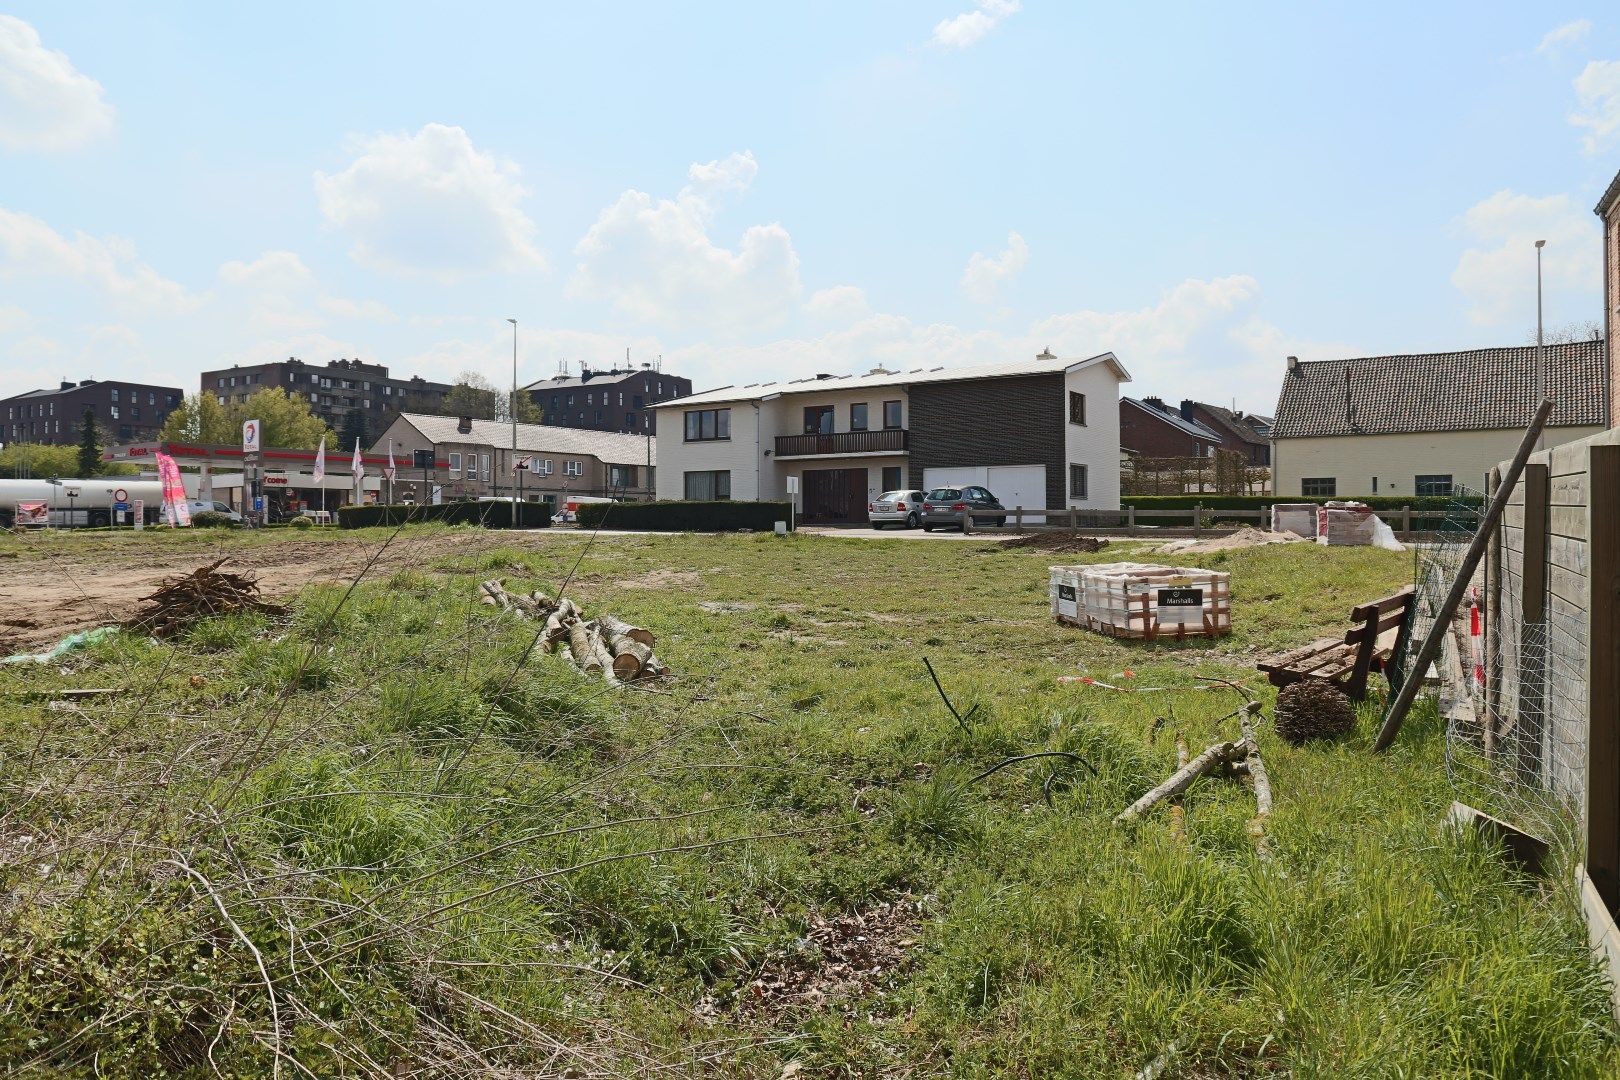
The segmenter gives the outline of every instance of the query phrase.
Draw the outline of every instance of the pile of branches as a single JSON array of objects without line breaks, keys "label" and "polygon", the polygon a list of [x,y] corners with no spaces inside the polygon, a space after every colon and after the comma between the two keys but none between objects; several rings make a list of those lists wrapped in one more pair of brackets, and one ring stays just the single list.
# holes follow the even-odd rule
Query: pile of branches
[{"label": "pile of branches", "polygon": [[190,573],[166,579],[158,589],[143,599],[135,614],[121,625],[126,630],[164,639],[179,634],[204,618],[239,612],[256,612],[271,616],[286,615],[287,608],[261,599],[256,578],[251,575],[224,572],[219,569],[225,560],[221,559]]},{"label": "pile of branches", "polygon": [[599,675],[612,686],[665,676],[671,673],[653,651],[655,640],[651,632],[608,614],[587,619],[582,608],[566,597],[554,599],[537,590],[527,594],[507,592],[501,581],[493,579],[482,583],[483,602],[543,622],[542,643],[548,652],[558,652],[581,673]]}]

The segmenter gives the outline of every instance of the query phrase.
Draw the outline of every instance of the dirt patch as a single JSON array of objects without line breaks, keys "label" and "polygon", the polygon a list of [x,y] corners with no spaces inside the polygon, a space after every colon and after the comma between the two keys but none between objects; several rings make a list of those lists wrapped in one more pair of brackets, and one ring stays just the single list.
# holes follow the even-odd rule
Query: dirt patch
[{"label": "dirt patch", "polygon": [[699,601],[696,606],[705,611],[717,614],[729,614],[745,612],[753,609],[755,605],[751,603],[741,602],[711,601]]},{"label": "dirt patch", "polygon": [[1196,554],[1245,548],[1271,544],[1304,542],[1305,538],[1292,533],[1263,531],[1252,527],[1245,526],[1230,534],[1203,540],[1175,540],[1162,545],[1156,550],[1165,554]]},{"label": "dirt patch", "polygon": [[859,1000],[897,987],[918,942],[924,902],[909,896],[850,914],[812,920],[804,937],[788,948],[770,953],[756,977],[740,989],[735,1007],[749,1018],[769,1018],[792,1012],[832,1009],[851,1011]]},{"label": "dirt patch", "polygon": [[638,577],[612,582],[612,586],[619,589],[646,589],[689,588],[701,584],[701,575],[693,571],[676,571],[665,569],[656,569]]},{"label": "dirt patch", "polygon": [[1024,549],[1063,554],[1086,554],[1098,552],[1108,545],[1109,540],[1083,536],[1061,531],[1031,533],[1003,541],[1000,546],[1007,549]]}]

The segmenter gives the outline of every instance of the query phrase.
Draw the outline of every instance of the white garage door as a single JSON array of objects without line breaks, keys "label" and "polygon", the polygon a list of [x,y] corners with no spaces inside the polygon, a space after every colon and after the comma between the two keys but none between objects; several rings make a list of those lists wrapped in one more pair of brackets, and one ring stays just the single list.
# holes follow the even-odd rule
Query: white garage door
[{"label": "white garage door", "polygon": [[926,468],[924,472],[924,486],[929,489],[942,486],[983,485],[1006,507],[1044,508],[1046,503],[1046,467],[1042,465],[1022,466],[967,466]]}]

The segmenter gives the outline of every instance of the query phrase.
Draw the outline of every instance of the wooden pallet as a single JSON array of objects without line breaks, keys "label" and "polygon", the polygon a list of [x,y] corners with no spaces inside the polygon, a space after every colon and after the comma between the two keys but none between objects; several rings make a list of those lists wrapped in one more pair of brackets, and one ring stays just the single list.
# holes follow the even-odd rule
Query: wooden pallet
[{"label": "wooden pallet", "polygon": [[1411,608],[1415,594],[1414,587],[1408,586],[1397,593],[1354,608],[1350,616],[1353,626],[1339,638],[1325,638],[1257,665],[1273,685],[1280,688],[1305,679],[1317,679],[1335,684],[1354,700],[1362,700],[1366,695],[1370,673],[1375,671],[1384,672],[1389,659],[1402,648],[1409,633]]}]

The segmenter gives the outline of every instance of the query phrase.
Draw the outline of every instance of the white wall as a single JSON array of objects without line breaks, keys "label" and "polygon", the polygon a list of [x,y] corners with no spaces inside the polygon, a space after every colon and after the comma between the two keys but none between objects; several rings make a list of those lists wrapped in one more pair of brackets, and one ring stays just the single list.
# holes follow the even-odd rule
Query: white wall
[{"label": "white wall", "polygon": [[[1414,496],[1414,477],[1419,474],[1451,474],[1455,483],[1482,490],[1486,473],[1504,459],[1511,458],[1523,436],[1523,430],[1497,429],[1481,431],[1412,433],[1279,439],[1273,442],[1273,489],[1281,497],[1302,495],[1301,480],[1306,477],[1336,478],[1338,496]],[[1546,446],[1557,446],[1599,433],[1602,427],[1555,427],[1546,430]],[[1373,477],[1378,478],[1377,491],[1373,491]]]},{"label": "white wall", "polygon": [[[1113,367],[1105,362],[1068,373],[1062,402],[1066,456],[1061,477],[1066,506],[1078,508],[1117,509],[1120,505],[1120,442],[1119,411],[1120,379]],[[1072,463],[1088,465],[1088,499],[1068,499],[1069,485],[1068,466]],[[1086,425],[1080,426],[1069,422],[1068,391],[1087,394]]]},{"label": "white wall", "polygon": [[685,472],[725,470],[731,472],[731,496],[733,500],[748,501],[777,497],[768,493],[769,484],[762,486],[763,451],[771,445],[769,439],[762,441],[760,429],[760,406],[746,401],[711,406],[730,409],[730,440],[685,441],[685,409],[673,407],[660,410],[657,436],[656,496],[661,500],[685,498]]}]

